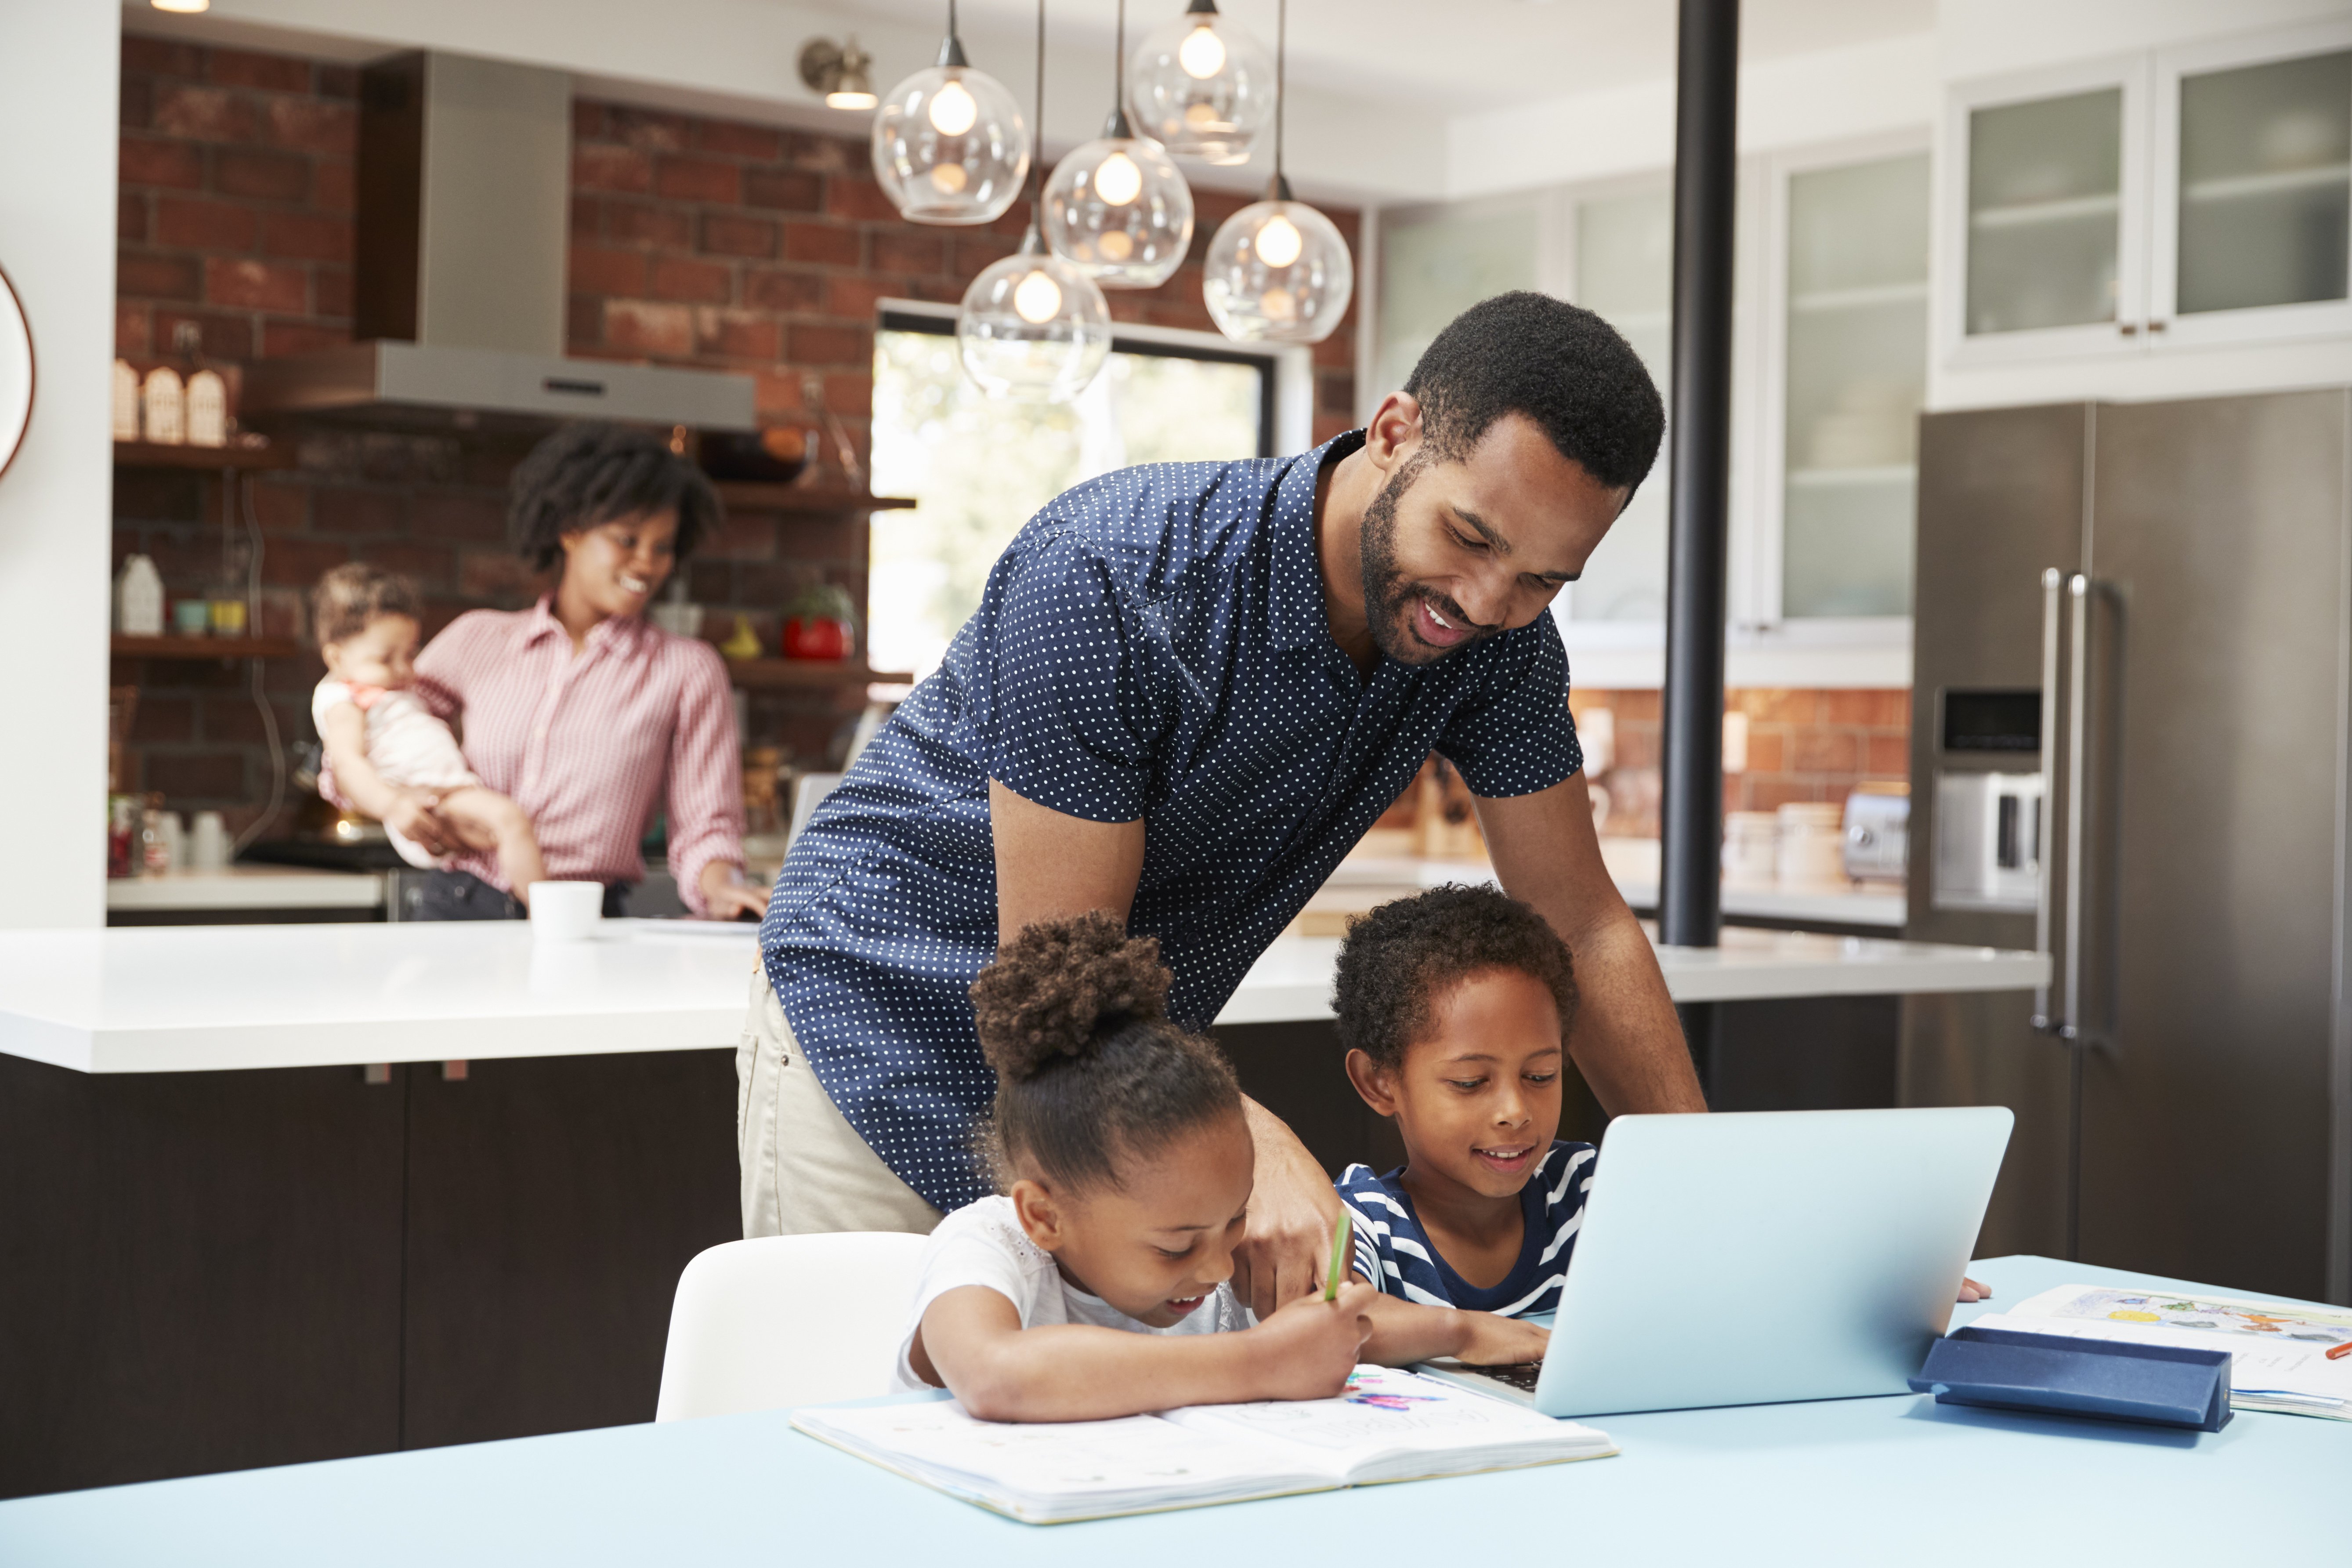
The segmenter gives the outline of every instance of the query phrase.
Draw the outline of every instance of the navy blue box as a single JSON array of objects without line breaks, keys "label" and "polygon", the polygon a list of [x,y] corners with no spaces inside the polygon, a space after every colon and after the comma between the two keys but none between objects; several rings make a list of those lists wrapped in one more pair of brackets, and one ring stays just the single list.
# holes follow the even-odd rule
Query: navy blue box
[{"label": "navy blue box", "polygon": [[2230,1421],[2230,1352],[1966,1327],[1935,1342],[1919,1373],[1907,1381],[1915,1392],[1934,1394],[1938,1403],[2013,1409],[2219,1431]]}]

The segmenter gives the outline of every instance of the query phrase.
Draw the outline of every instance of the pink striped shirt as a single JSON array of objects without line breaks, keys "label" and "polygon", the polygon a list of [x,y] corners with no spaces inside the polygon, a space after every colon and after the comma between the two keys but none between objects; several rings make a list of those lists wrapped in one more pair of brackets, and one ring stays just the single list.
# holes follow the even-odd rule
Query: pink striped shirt
[{"label": "pink striped shirt", "polygon": [[[698,639],[674,636],[635,617],[608,618],[593,628],[577,654],[544,597],[529,612],[468,611],[450,624],[418,655],[416,691],[438,717],[461,719],[464,756],[485,786],[514,800],[530,819],[551,878],[637,884],[646,873],[638,845],[654,812],[667,805],[669,864],[686,906],[703,913],[700,873],[712,862],[740,867],[743,829],[738,745],[729,679],[717,650]],[[495,853],[460,850],[448,865],[505,889]]]}]

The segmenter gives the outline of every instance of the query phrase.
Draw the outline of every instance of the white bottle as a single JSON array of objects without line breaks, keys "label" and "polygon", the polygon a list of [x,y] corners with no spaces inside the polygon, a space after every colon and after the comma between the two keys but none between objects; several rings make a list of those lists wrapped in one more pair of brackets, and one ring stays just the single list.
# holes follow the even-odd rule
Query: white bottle
[{"label": "white bottle", "polygon": [[185,395],[185,435],[189,445],[208,447],[225,447],[227,438],[226,386],[220,374],[206,368],[194,373],[187,381]]},{"label": "white bottle", "polygon": [[135,443],[140,437],[141,426],[140,406],[140,383],[137,372],[125,361],[118,357],[113,363],[111,422],[113,440]]},{"label": "white bottle", "polygon": [[186,437],[184,390],[179,375],[169,367],[159,367],[150,373],[144,381],[142,408],[145,439],[152,443],[173,445],[184,444]]},{"label": "white bottle", "polygon": [[195,813],[191,827],[188,863],[194,870],[210,872],[222,870],[228,864],[228,841],[222,815],[214,809]]},{"label": "white bottle", "polygon": [[163,635],[165,590],[152,559],[143,554],[133,554],[128,558],[116,582],[116,630],[126,636],[154,637]]}]

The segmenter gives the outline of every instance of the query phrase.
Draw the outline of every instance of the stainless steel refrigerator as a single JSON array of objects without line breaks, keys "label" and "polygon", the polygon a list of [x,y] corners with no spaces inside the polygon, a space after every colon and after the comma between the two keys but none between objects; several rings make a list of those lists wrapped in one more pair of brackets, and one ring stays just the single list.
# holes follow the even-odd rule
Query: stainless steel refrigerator
[{"label": "stainless steel refrigerator", "polygon": [[2347,866],[2352,864],[2352,390],[2330,390],[2158,403],[2075,405],[1935,414],[1923,419],[1918,495],[1908,934],[1919,940],[2043,948],[2054,961],[2047,994],[1913,997],[1905,1005],[1900,1082],[1905,1104],[2006,1103],[2018,1118],[1979,1255],[2032,1252],[2208,1281],[2248,1291],[2352,1300],[2352,998],[2347,998]]}]

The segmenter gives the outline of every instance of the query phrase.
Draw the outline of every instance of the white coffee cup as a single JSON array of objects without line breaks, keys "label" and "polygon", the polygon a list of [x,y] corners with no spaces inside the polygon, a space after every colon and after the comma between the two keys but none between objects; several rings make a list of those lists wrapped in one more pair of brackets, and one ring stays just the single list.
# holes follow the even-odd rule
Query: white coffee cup
[{"label": "white coffee cup", "polygon": [[222,815],[218,811],[207,810],[195,813],[190,831],[190,865],[197,871],[218,871],[225,868],[228,859],[228,841]]},{"label": "white coffee cup", "polygon": [[592,938],[601,919],[605,889],[600,882],[576,880],[541,880],[529,884],[529,914],[535,940],[552,942],[578,942]]}]

